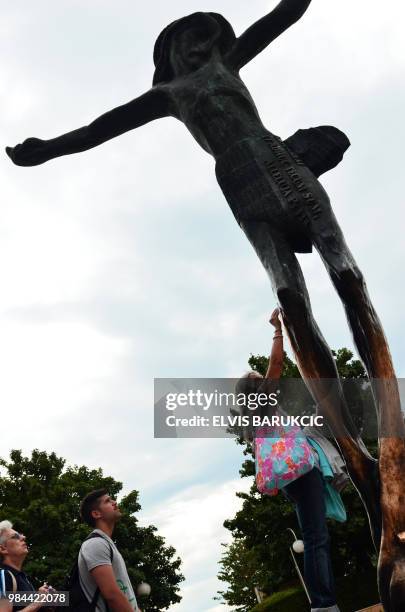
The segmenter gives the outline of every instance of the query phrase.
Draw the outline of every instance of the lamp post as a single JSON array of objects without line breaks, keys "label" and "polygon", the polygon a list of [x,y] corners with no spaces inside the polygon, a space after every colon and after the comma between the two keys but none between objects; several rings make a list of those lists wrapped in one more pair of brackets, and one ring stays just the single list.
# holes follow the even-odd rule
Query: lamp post
[{"label": "lamp post", "polygon": [[257,600],[259,604],[263,602],[265,597],[267,596],[259,587],[255,586],[254,589],[255,595]]},{"label": "lamp post", "polygon": [[[144,582],[141,582],[138,586],[136,592],[137,596],[142,600],[142,598],[145,598],[149,596],[151,592],[151,587],[148,583]],[[143,604],[142,607],[143,609]]]},{"label": "lamp post", "polygon": [[304,551],[304,544],[302,540],[298,540],[295,533],[291,528],[287,528],[287,531],[290,531],[294,538],[294,540],[290,548],[290,553],[292,557],[294,565],[300,580],[309,602],[312,603],[303,577],[295,557],[294,553],[298,554],[302,554]]}]

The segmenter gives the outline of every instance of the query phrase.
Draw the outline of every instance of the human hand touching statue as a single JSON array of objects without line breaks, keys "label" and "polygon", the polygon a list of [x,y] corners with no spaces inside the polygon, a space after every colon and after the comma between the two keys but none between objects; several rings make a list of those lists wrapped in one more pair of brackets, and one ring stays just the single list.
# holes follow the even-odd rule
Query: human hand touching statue
[{"label": "human hand touching statue", "polygon": [[277,306],[277,308],[275,308],[271,315],[269,320],[270,324],[274,327],[276,331],[280,331],[282,328],[282,326],[280,318],[280,310]]}]

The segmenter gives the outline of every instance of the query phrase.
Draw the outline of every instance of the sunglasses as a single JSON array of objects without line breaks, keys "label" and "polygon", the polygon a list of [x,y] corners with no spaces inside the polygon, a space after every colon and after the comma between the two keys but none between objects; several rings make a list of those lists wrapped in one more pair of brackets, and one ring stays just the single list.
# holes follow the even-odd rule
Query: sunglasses
[{"label": "sunglasses", "polygon": [[8,538],[8,540],[16,540],[18,541],[24,539],[25,537],[24,535],[17,532],[16,531],[13,535]]}]

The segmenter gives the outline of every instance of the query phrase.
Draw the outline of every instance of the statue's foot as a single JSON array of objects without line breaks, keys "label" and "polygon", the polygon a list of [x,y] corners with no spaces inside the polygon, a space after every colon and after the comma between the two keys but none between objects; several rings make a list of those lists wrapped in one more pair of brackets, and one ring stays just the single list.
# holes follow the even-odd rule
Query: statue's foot
[{"label": "statue's foot", "polygon": [[381,600],[385,612],[403,612],[405,609],[405,546],[400,546],[394,545],[395,550],[390,553],[389,549],[381,555],[378,568],[378,583]]}]

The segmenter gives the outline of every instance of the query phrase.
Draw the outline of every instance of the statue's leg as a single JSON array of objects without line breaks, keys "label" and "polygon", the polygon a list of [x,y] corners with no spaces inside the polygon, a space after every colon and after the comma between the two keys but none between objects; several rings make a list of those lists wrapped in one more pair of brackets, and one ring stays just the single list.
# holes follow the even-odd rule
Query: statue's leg
[{"label": "statue's leg", "polygon": [[274,292],[277,296],[281,309],[283,318],[299,368],[305,382],[323,414],[326,416],[346,463],[348,472],[364,503],[368,513],[375,544],[379,546],[381,520],[378,511],[378,494],[374,485],[376,465],[359,437],[346,404],[333,356],[313,317],[309,298],[300,266],[294,253],[283,235],[272,229],[267,222],[241,221],[240,224],[262,262],[271,280]]},{"label": "statue's leg", "polygon": [[377,408],[379,436],[379,465],[381,488],[382,540],[379,563],[379,586],[385,608],[391,612],[405,609],[405,487],[404,483],[405,465],[405,429],[398,388],[388,344],[378,317],[370,300],[363,277],[346,243],[337,222],[334,218],[328,232],[323,232],[314,237],[314,243],[326,266],[333,282],[344,304],[347,316],[359,354],[364,362],[373,385]]}]

